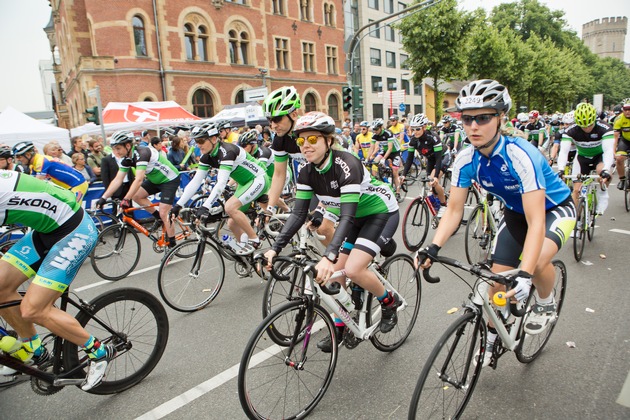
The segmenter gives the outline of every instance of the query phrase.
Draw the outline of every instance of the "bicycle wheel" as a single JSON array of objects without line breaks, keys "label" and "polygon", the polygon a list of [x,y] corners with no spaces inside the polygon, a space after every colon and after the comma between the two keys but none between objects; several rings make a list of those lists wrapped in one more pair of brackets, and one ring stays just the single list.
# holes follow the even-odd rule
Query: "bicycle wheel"
[{"label": "bicycle wheel", "polygon": [[474,312],[468,311],[450,326],[442,336],[426,361],[415,388],[408,413],[408,419],[459,419],[471,397],[481,372],[482,363],[473,364],[475,353],[485,345],[485,326],[481,317],[477,317]]},{"label": "bicycle wheel", "polygon": [[96,246],[90,255],[90,262],[95,272],[102,278],[107,280],[116,281],[126,277],[133,271],[139,262],[141,253],[140,240],[137,233],[132,228],[118,224],[104,229],[99,235]]},{"label": "bicycle wheel", "polygon": [[[555,270],[555,281],[553,291],[554,298],[557,306],[556,318],[547,328],[544,332],[536,335],[532,335],[526,334],[523,330],[525,324],[526,316],[521,324],[518,335],[521,339],[515,350],[516,358],[523,363],[529,363],[536,359],[541,352],[548,341],[552,332],[556,325],[561,311],[566,290],[567,276],[566,267],[563,261],[555,260],[552,263]],[[530,297],[528,301],[528,313],[531,309],[530,307],[533,303],[533,297],[534,293],[530,293]]]},{"label": "bicycle wheel", "polygon": [[[403,183],[396,194],[396,199],[399,204],[404,202],[405,199],[407,195],[408,189],[407,185],[406,185]],[[392,187],[393,189],[393,184]]]},{"label": "bicycle wheel", "polygon": [[[239,366],[238,383],[239,400],[244,411],[250,419],[300,419],[306,417],[315,407],[323,397],[332,379],[336,364],[338,351],[334,331],[334,323],[324,308],[316,303],[310,308],[300,300],[285,304],[272,313],[260,324],[251,337],[245,349]],[[267,335],[271,325],[284,324],[294,332],[294,341],[303,330],[310,328],[310,337],[301,344],[288,346],[270,345]],[[325,338],[333,339],[332,351],[326,354],[317,348],[316,343]]]},{"label": "bicycle wheel", "polygon": [[414,199],[407,209],[403,218],[402,234],[405,247],[412,252],[416,251],[421,247],[425,240],[429,229],[429,211],[423,197],[421,196]]},{"label": "bicycle wheel", "polygon": [[625,207],[626,211],[630,213],[630,165],[629,161],[630,157],[626,157],[625,170],[626,179],[624,191]]},{"label": "bicycle wheel", "polygon": [[[625,192],[624,190],[625,200],[625,208],[627,212],[630,212],[630,188],[626,188]],[[630,182],[630,181],[626,181],[627,183]]]},{"label": "bicycle wheel", "polygon": [[589,223],[586,230],[587,236],[589,242],[593,240],[595,228],[595,222],[597,214],[596,212],[597,206],[597,197],[594,191],[591,198],[590,203],[587,210],[589,215]]},{"label": "bicycle wheel", "polygon": [[409,185],[413,185],[419,176],[420,170],[415,162],[413,162],[410,167],[405,177],[405,182]]},{"label": "bicycle wheel", "polygon": [[[393,330],[385,334],[381,333],[378,329],[370,338],[372,344],[379,350],[385,352],[389,352],[393,351],[401,346],[410,334],[415,324],[419,312],[421,301],[421,282],[418,273],[415,269],[413,260],[409,255],[403,254],[397,254],[386,259],[381,267],[381,271],[386,279],[404,300],[406,305],[400,307],[397,313],[398,317],[398,321]],[[376,298],[374,298],[367,319],[373,322],[376,318],[380,319],[380,304]]]},{"label": "bicycle wheel", "polygon": [[101,232],[106,228],[110,226],[114,225],[118,223],[118,219],[110,213],[101,212],[95,212],[89,213],[98,231]]},{"label": "bicycle wheel", "polygon": [[[280,274],[284,278],[280,279],[273,276],[268,280],[263,296],[262,313],[263,319],[265,318],[279,306],[294,298],[302,295],[305,281],[304,272],[301,266],[297,264],[292,264],[288,261],[283,260],[277,263],[274,260],[274,271]],[[294,258],[299,254],[297,253],[291,253],[286,257]]]},{"label": "bicycle wheel", "polygon": [[[101,385],[87,392],[99,395],[117,393],[132,387],[145,378],[155,367],[161,358],[168,342],[169,330],[168,316],[163,306],[157,298],[144,290],[133,288],[121,288],[106,292],[90,302],[90,313],[101,321],[99,323],[84,311],[78,313],[76,318],[82,326],[104,344],[114,344],[118,352],[117,356],[108,364],[105,378]],[[67,371],[87,361],[85,353],[76,345],[66,341],[63,350],[63,361]],[[87,364],[82,374],[87,374]],[[103,328],[103,322],[109,329]],[[114,334],[108,329],[114,330]]]},{"label": "bicycle wheel", "polygon": [[573,233],[574,235],[573,242],[574,258],[579,262],[583,256],[583,252],[586,239],[586,202],[582,197],[578,203],[576,215],[576,224]]},{"label": "bicycle wheel", "polygon": [[224,261],[220,253],[211,242],[206,240],[202,243],[195,239],[180,243],[167,253],[161,262],[158,274],[158,286],[161,297],[169,307],[180,312],[193,312],[204,308],[214,300],[221,290],[225,277],[225,268]]},{"label": "bicycle wheel", "polygon": [[486,211],[484,205],[480,203],[472,212],[468,220],[465,231],[465,251],[467,260],[470,265],[479,262],[484,262],[490,259],[491,255],[494,238],[496,233],[493,229],[489,218],[492,217],[490,210]]}]

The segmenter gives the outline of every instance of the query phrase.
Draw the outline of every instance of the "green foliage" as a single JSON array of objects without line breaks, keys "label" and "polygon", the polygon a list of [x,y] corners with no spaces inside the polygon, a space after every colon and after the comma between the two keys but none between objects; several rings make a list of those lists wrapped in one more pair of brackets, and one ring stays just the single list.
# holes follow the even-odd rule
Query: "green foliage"
[{"label": "green foliage", "polygon": [[604,94],[604,106],[613,106],[620,103],[625,98],[630,97],[630,71],[620,60],[608,57],[599,59],[592,71],[594,79],[594,92]]}]

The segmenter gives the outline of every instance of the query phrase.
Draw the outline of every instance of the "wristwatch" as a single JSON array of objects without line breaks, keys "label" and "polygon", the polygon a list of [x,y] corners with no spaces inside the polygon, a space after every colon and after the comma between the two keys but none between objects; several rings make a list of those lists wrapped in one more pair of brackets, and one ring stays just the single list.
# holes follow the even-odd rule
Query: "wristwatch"
[{"label": "wristwatch", "polygon": [[338,256],[333,252],[329,252],[329,253],[325,255],[325,259],[326,258],[333,263],[333,264],[337,262]]}]

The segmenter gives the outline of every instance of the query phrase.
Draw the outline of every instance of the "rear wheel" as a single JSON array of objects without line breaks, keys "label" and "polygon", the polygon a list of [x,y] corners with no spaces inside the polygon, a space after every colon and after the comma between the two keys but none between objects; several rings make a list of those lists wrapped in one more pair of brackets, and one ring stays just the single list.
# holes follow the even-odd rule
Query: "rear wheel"
[{"label": "rear wheel", "polygon": [[132,228],[124,225],[117,224],[106,228],[99,234],[96,245],[90,256],[91,264],[97,274],[102,278],[107,280],[116,281],[126,277],[133,271],[139,262],[141,253],[140,242],[138,235]]},{"label": "rear wheel", "polygon": [[491,256],[493,242],[496,233],[489,219],[492,216],[489,209],[480,203],[471,213],[465,231],[465,251],[467,260],[469,264],[488,261]]},{"label": "rear wheel", "polygon": [[576,224],[573,233],[574,235],[573,242],[574,258],[579,262],[583,256],[583,252],[586,239],[586,202],[582,197],[578,203],[576,215]]},{"label": "rear wheel", "polygon": [[429,210],[424,200],[424,197],[420,196],[413,200],[411,204],[408,207],[403,218],[402,234],[403,238],[403,242],[405,246],[409,251],[414,252],[420,248],[424,242],[428,233],[429,227]]},{"label": "rear wheel", "polygon": [[587,236],[589,241],[593,241],[592,240],[594,236],[595,226],[595,222],[597,214],[596,212],[597,206],[597,194],[593,191],[591,201],[588,209],[589,219],[589,224],[587,228]]}]

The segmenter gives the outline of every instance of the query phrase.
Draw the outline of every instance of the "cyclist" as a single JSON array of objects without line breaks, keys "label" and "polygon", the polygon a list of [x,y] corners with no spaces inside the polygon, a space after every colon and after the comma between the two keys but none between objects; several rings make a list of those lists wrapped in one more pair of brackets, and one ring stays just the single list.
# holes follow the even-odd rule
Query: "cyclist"
[{"label": "cyclist", "polygon": [[[468,188],[474,180],[505,204],[504,217],[499,227],[492,255],[492,272],[501,272],[520,266],[520,271],[513,276],[515,296],[518,300],[526,299],[529,294],[532,282],[536,287],[536,300],[524,324],[525,332],[533,335],[541,333],[555,319],[556,307],[552,293],[555,275],[551,261],[568,237],[575,224],[575,208],[570,196],[570,190],[554,173],[542,154],[523,138],[502,135],[501,117],[509,111],[512,102],[507,89],[496,81],[486,79],[472,82],[462,88],[456,102],[468,138],[472,146],[462,151],[457,158],[454,165],[449,205],[437,229],[432,244],[418,253],[417,257],[423,268],[428,267],[460,223],[462,216]],[[497,334],[491,324],[488,329],[487,346],[483,351],[483,365],[487,366],[491,360],[492,350]],[[498,285],[491,288],[490,297],[502,287]]]},{"label": "cyclist", "polygon": [[[135,178],[121,201],[121,205],[123,209],[131,207],[132,200],[144,207],[154,216],[155,222],[149,231],[154,231],[164,224],[168,240],[168,247],[174,247],[176,243],[174,227],[167,218],[173,203],[180,181],[180,173],[167,158],[165,154],[158,152],[153,146],[134,146],[135,136],[129,131],[117,131],[111,137],[110,144],[116,157],[120,160],[118,172],[96,204],[98,208],[102,208],[108,198],[112,197],[123,184],[129,172],[135,173]],[[160,202],[157,211],[147,196],[160,193]]]},{"label": "cyclist", "polygon": [[440,137],[445,146],[450,150],[452,154],[456,154],[459,148],[460,144],[460,131],[457,126],[453,123],[453,119],[446,113],[442,118],[442,126],[439,132]]},{"label": "cyclist", "polygon": [[396,137],[398,138],[400,145],[404,144],[404,135],[405,127],[404,123],[400,122],[398,114],[392,114],[389,119],[387,130]]},{"label": "cyclist", "polygon": [[[49,355],[36,331],[33,323],[43,326],[51,332],[83,348],[90,360],[88,374],[81,386],[83,390],[89,390],[100,384],[105,374],[107,365],[115,357],[116,351],[112,344],[102,344],[85,330],[74,317],[56,307],[54,303],[68,287],[75,277],[79,269],[96,244],[98,232],[91,218],[84,211],[72,192],[36,178],[13,171],[0,170],[0,221],[4,224],[18,223],[32,229],[9,250],[4,255],[0,261],[0,303],[21,299],[21,305],[0,310],[0,315],[15,329],[22,341],[22,348],[17,352],[25,351],[32,363],[41,367],[47,363]],[[23,298],[17,291],[24,282],[35,277]],[[1,367],[0,374],[13,374],[12,369]]]},{"label": "cyclist", "polygon": [[230,229],[241,242],[242,248],[236,252],[240,255],[252,254],[260,245],[259,239],[244,212],[254,200],[267,193],[270,181],[265,168],[253,157],[235,144],[221,142],[219,138],[219,129],[213,122],[194,128],[191,134],[197,145],[203,153],[194,177],[187,186],[171,212],[171,217],[176,216],[182,208],[198,190],[211,168],[218,168],[217,181],[205,202],[197,210],[197,215],[202,221],[208,217],[211,209],[224,190],[231,176],[238,185],[234,194],[224,205],[226,213],[230,216],[228,223]]},{"label": "cyclist", "polygon": [[401,146],[398,138],[389,131],[384,128],[384,121],[379,118],[372,121],[372,128],[373,132],[372,137],[373,142],[372,149],[370,153],[370,160],[373,161],[372,170],[372,175],[376,177],[378,174],[378,165],[385,166],[390,159],[392,169],[393,185],[397,195],[400,187],[400,180],[398,174],[402,161],[400,154]]},{"label": "cyclist", "polygon": [[11,170],[19,172],[24,172],[24,167],[20,164],[16,164],[13,155],[12,149],[8,145],[2,144],[0,146],[0,169]]},{"label": "cyclist", "polygon": [[[301,100],[294,86],[285,86],[270,93],[265,99],[262,106],[265,117],[269,120],[271,129],[276,134],[273,138],[271,148],[274,154],[274,172],[270,189],[268,194],[271,211],[277,210],[281,194],[287,180],[287,173],[289,156],[295,164],[293,174],[295,180],[300,170],[307,162],[300,149],[296,144],[295,137],[292,132],[301,106]],[[324,236],[323,244],[328,244],[333,237],[334,229],[334,220],[325,219],[317,230],[318,234]],[[310,206],[311,210],[315,209],[318,201],[314,199]]]},{"label": "cyclist", "polygon": [[539,112],[535,110],[531,110],[528,116],[529,118],[528,122],[522,129],[528,137],[528,141],[537,147],[542,147],[544,142],[546,138],[546,126],[544,122],[539,118]]},{"label": "cyclist", "polygon": [[[549,164],[552,165],[558,155],[560,147],[563,134],[565,130],[569,127],[574,124],[574,114],[572,111],[564,114],[562,118],[562,125],[560,129],[554,133],[554,143],[552,148],[550,154]],[[568,156],[567,162],[573,163],[574,159],[577,152],[574,144],[571,144],[570,149]]]},{"label": "cyclist", "polygon": [[417,114],[410,120],[410,127],[412,131],[412,138],[409,144],[409,152],[403,172],[405,175],[410,168],[413,161],[415,150],[421,155],[426,157],[427,161],[426,173],[432,178],[430,185],[436,192],[441,204],[439,212],[440,217],[446,209],[446,199],[444,190],[440,183],[440,179],[443,173],[442,169],[443,157],[443,145],[439,138],[435,136],[429,131],[426,128],[429,121],[425,114]]},{"label": "cyclist", "polygon": [[267,146],[259,145],[258,134],[256,130],[250,130],[240,135],[238,139],[238,145],[242,148],[249,154],[260,162],[266,170],[267,175],[271,178],[273,176],[274,168],[274,163],[273,152]]},{"label": "cyclist", "polygon": [[339,214],[339,224],[331,241],[326,248],[324,256],[316,265],[318,282],[325,283],[335,271],[344,268],[347,274],[355,283],[371,292],[381,302],[382,314],[380,329],[383,333],[391,332],[397,322],[397,309],[401,303],[400,297],[386,290],[367,266],[381,249],[377,242],[389,219],[398,214],[398,205],[390,188],[381,182],[372,178],[367,170],[355,156],[349,153],[333,149],[335,124],[332,118],[320,112],[310,112],[297,120],[293,131],[299,136],[296,141],[309,163],[298,174],[296,201],[293,211],[270,250],[265,253],[270,270],[273,259],[288,243],[291,238],[300,228],[306,219],[310,201],[313,195],[317,196],[328,209]]},{"label": "cyclist", "polygon": [[360,128],[360,133],[356,137],[354,145],[354,153],[359,156],[366,161],[369,159],[369,153],[373,142],[372,138],[372,134],[369,130],[371,124],[367,121],[363,121],[359,124]]},{"label": "cyclist", "polygon": [[[558,170],[560,174],[564,173],[571,144],[575,144],[577,151],[577,155],[573,162],[572,175],[588,175],[594,169],[600,177],[603,184],[609,185],[611,179],[610,170],[614,161],[614,136],[612,128],[604,122],[597,121],[597,111],[592,104],[580,103],[574,112],[574,118],[575,124],[566,129],[562,137],[558,159]],[[596,212],[603,215],[608,203],[608,190],[600,192]],[[573,182],[573,200],[577,204],[582,182]]]},{"label": "cyclist", "polygon": [[81,202],[88,188],[89,184],[81,173],[57,159],[37,153],[32,142],[28,141],[24,141],[15,145],[13,149],[13,155],[21,162],[23,166],[30,169],[30,173],[40,179],[49,180],[63,188],[67,189],[74,193],[78,202]]},{"label": "cyclist", "polygon": [[616,165],[619,178],[619,182],[616,186],[620,191],[630,187],[627,183],[624,171],[624,160],[628,158],[628,153],[630,150],[630,97],[623,100],[622,113],[615,119],[614,126],[614,133],[616,156]]},{"label": "cyclist", "polygon": [[226,120],[222,120],[217,123],[217,128],[219,131],[219,135],[222,142],[227,143],[237,144],[238,138],[238,134],[232,131],[231,121]]}]

